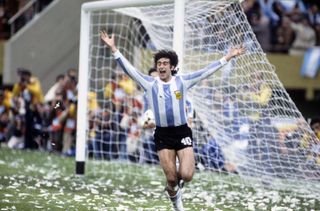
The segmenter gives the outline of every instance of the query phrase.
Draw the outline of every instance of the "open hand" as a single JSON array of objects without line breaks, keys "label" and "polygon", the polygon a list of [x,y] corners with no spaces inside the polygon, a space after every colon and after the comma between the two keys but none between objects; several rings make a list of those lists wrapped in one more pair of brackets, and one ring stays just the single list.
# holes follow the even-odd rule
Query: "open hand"
[{"label": "open hand", "polygon": [[110,35],[112,36],[110,38],[109,36],[105,30],[101,30],[100,32],[100,36],[102,40],[112,51],[113,52],[117,51],[117,49],[115,45],[114,36],[114,34]]},{"label": "open hand", "polygon": [[228,62],[231,58],[244,54],[246,50],[246,48],[242,45],[238,46],[240,47],[231,47],[229,51],[225,57]]}]

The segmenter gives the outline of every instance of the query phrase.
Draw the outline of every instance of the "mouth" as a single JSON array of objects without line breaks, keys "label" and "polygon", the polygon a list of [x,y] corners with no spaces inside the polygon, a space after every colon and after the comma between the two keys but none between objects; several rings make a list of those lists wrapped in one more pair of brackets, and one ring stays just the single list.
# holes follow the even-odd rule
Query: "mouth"
[{"label": "mouth", "polygon": [[164,70],[159,70],[160,75],[161,74],[165,74],[167,72]]}]

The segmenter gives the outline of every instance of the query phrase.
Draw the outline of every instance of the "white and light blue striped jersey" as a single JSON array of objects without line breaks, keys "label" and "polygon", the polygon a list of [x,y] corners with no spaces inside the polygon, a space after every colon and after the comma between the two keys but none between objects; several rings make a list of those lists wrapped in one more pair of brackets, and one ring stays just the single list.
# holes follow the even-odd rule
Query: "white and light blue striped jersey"
[{"label": "white and light blue striped jersey", "polygon": [[146,93],[147,92],[144,92],[143,97],[143,107],[144,105],[143,111],[146,112],[149,108],[150,110],[148,100]]},{"label": "white and light blue striped jersey", "polygon": [[[187,118],[193,118],[194,114],[194,110],[192,101],[191,100],[187,98],[186,101],[186,112]],[[143,97],[143,104],[144,106],[143,111],[145,112],[150,109],[148,101],[148,98],[146,92],[144,92]]]},{"label": "white and light blue striped jersey", "polygon": [[177,76],[172,76],[171,80],[167,82],[162,81],[159,77],[154,77],[144,74],[139,71],[118,51],[113,54],[118,63],[126,74],[127,74],[141,86],[145,91],[149,107],[153,111],[155,118],[156,126],[161,127],[166,127],[179,126],[187,123],[186,102],[187,90],[193,86],[198,82],[208,77],[228,62],[223,58],[210,64],[204,68],[190,73],[175,75]]}]

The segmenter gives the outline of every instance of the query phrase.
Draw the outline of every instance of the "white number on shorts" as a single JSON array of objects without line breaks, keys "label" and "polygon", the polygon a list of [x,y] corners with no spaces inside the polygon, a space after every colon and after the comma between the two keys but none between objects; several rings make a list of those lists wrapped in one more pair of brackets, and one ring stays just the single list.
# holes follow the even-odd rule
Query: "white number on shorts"
[{"label": "white number on shorts", "polygon": [[182,144],[187,145],[192,145],[192,141],[190,137],[186,137],[182,139],[181,142]]}]

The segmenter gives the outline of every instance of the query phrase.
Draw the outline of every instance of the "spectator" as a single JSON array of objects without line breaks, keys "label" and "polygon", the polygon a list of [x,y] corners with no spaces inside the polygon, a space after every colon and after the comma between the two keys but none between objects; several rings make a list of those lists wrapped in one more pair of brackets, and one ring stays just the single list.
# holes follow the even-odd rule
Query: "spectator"
[{"label": "spectator", "polygon": [[314,118],[310,123],[311,128],[315,134],[317,138],[311,139],[310,138],[311,142],[309,144],[309,150],[310,148],[308,155],[308,162],[311,164],[316,164],[320,165],[320,118]]},{"label": "spectator", "polygon": [[273,45],[275,42],[274,35],[277,28],[280,24],[282,16],[282,10],[283,12],[282,6],[278,1],[274,2],[274,0],[258,0],[259,3],[262,11],[262,13],[269,21],[269,34],[270,32],[269,39],[270,37],[269,43],[270,41]]},{"label": "spectator", "polygon": [[95,135],[92,141],[93,148],[94,152],[94,157],[97,159],[105,159],[109,160],[113,158],[113,153],[117,152],[116,151],[114,147],[113,141],[114,141],[112,129],[112,121],[110,112],[110,108],[107,107],[107,104],[104,105],[106,106],[102,111],[102,109],[97,112],[97,116],[96,114],[94,118],[95,125],[93,126],[97,129],[94,135]]},{"label": "spectator", "polygon": [[206,169],[218,171],[224,171],[234,173],[236,173],[236,167],[225,159],[225,157],[220,147],[214,138],[209,138],[208,143],[204,144],[202,147],[200,152],[201,156],[200,161],[204,166]]},{"label": "spectator", "polygon": [[12,130],[12,134],[9,139],[7,144],[9,148],[16,149],[23,149],[25,146],[25,140],[24,136],[25,132],[25,115],[26,111],[23,98],[19,96],[13,96],[12,101],[12,105],[13,121],[10,130]]},{"label": "spectator", "polygon": [[130,158],[128,159],[134,162],[138,162],[140,154],[139,150],[141,143],[140,139],[141,131],[139,126],[138,119],[139,116],[137,111],[132,107],[127,107],[126,111],[124,113],[120,123],[120,127],[126,131],[127,135],[125,141],[126,142],[120,142],[119,151],[120,156],[119,154],[120,159],[125,159]]},{"label": "spectator", "polygon": [[315,30],[317,39],[316,44],[318,47],[320,44],[320,13],[318,5],[314,4],[312,6],[311,4],[309,8],[308,9],[308,14],[307,12],[308,18],[308,19],[310,23],[314,30]]},{"label": "spectator", "polygon": [[136,90],[136,86],[134,82],[125,74],[121,73],[118,74],[120,75],[116,75],[119,77],[119,81],[117,77],[106,85],[104,94],[105,98],[115,100],[120,100],[121,103],[126,95],[132,95]]},{"label": "spectator", "polygon": [[[304,5],[301,0],[297,0],[295,4],[293,4],[293,7],[291,7],[287,13],[287,14],[291,21],[293,21],[295,23],[299,23],[304,17],[305,9]],[[287,9],[288,8],[290,8],[290,6],[288,7],[288,3],[287,5]],[[288,2],[287,0],[286,2]],[[291,2],[293,2],[292,0]],[[284,1],[283,2],[284,4]]]},{"label": "spectator", "polygon": [[273,18],[271,18],[270,24],[271,40],[271,44],[274,45],[278,43],[278,36],[277,32],[279,27],[282,25],[284,16],[285,14],[284,8],[282,4],[278,1],[274,1],[272,5],[272,10],[274,14]]},{"label": "spectator", "polygon": [[56,77],[56,82],[49,90],[46,94],[44,98],[44,101],[47,103],[53,101],[57,93],[63,92],[62,91],[64,83],[64,78],[66,77],[62,74],[61,74]]},{"label": "spectator", "polygon": [[250,113],[248,114],[249,118],[248,124],[250,137],[248,143],[247,149],[249,154],[256,156],[252,159],[259,159],[257,160],[266,159],[268,158],[262,158],[264,152],[267,148],[268,137],[265,136],[266,132],[273,128],[262,127],[262,125],[271,125],[270,120],[270,114],[267,108],[270,103],[272,95],[272,91],[271,87],[267,84],[263,82],[265,76],[261,71],[256,71],[250,75],[250,81],[255,84],[249,88],[247,95],[248,99],[247,104],[251,109]]},{"label": "spectator", "polygon": [[50,109],[51,113],[49,118],[50,124],[50,141],[52,142],[53,150],[58,153],[62,152],[63,154],[69,156],[74,155],[74,144],[76,125],[76,118],[77,86],[77,69],[69,68],[66,75],[59,75],[56,80],[56,82],[46,95],[46,101],[51,103],[51,107]]},{"label": "spectator", "polygon": [[0,91],[0,146],[1,148],[1,143],[6,142],[7,138],[6,136],[8,133],[8,127],[10,119],[9,120],[10,112],[10,105],[6,104],[6,100],[5,91],[1,90]]},{"label": "spectator", "polygon": [[64,78],[62,90],[63,98],[62,100],[71,102],[70,101],[74,102],[78,99],[76,99],[77,93],[77,73],[76,69],[70,68]]},{"label": "spectator", "polygon": [[13,91],[12,91],[14,96],[22,96],[24,100],[32,105],[43,102],[43,96],[41,86],[39,79],[32,75],[30,71],[26,69],[22,68],[18,68],[17,72],[20,78],[19,82],[14,84]]},{"label": "spectator", "polygon": [[249,10],[248,8],[247,14],[248,20],[252,28],[252,29],[256,36],[263,50],[269,51],[270,47],[270,38],[269,19],[264,14],[261,9],[261,7],[259,3],[258,2],[254,2]]},{"label": "spectator", "polygon": [[50,104],[50,108],[49,121],[50,123],[49,128],[49,132],[51,145],[49,146],[53,147],[48,149],[51,150],[55,152],[60,153],[62,149],[62,145],[63,127],[63,123],[61,120],[61,116],[65,108],[64,106],[63,95],[62,93],[57,93],[55,98]]},{"label": "spectator", "polygon": [[291,27],[290,24],[291,22],[289,18],[287,17],[283,17],[281,23],[281,24],[276,30],[276,34],[275,38],[277,39],[276,42],[273,47],[273,50],[277,52],[288,53],[293,41],[294,37],[294,32]]},{"label": "spectator", "polygon": [[37,144],[39,149],[42,150],[46,150],[47,146],[47,137],[45,133],[46,121],[45,121],[46,119],[45,112],[43,104],[39,104],[41,103],[37,104],[36,105],[33,112],[33,132],[32,130],[34,140]]},{"label": "spectator", "polygon": [[32,149],[34,149],[38,147],[38,146],[34,139],[32,131],[34,130],[33,117],[33,112],[38,103],[42,103],[43,102],[43,98],[41,86],[40,81],[34,76],[33,76],[29,70],[23,68],[19,68],[17,72],[20,77],[20,81],[19,82],[14,84],[13,91],[13,96],[16,97],[22,97],[24,101],[25,109],[25,131],[24,135],[25,141],[25,148]]},{"label": "spectator", "polygon": [[62,154],[68,156],[73,156],[75,155],[74,146],[75,140],[74,142],[75,137],[76,127],[76,104],[72,101],[67,101],[65,106],[66,106],[62,114],[61,113],[60,121],[63,122],[64,127],[63,131],[62,144]]},{"label": "spectator", "polygon": [[[126,151],[127,153],[126,145],[127,133],[127,129],[120,126],[121,121],[123,118],[125,113],[126,107],[127,106],[123,103],[125,98],[124,92],[121,88],[117,88],[117,94],[115,94],[115,97],[112,102],[112,106],[111,123],[112,131],[114,135],[112,137],[113,139],[111,145],[112,158],[119,158],[125,160],[127,159],[127,156]],[[119,152],[120,149],[120,154]]]},{"label": "spectator", "polygon": [[96,130],[98,130],[97,125],[97,118],[101,109],[98,103],[97,97],[97,93],[92,91],[91,90],[88,94],[88,123],[89,121],[88,126],[89,131],[88,134],[88,141],[87,146],[90,152],[89,153],[89,157],[96,156],[94,157],[99,157],[94,155],[99,154],[94,152],[93,153],[91,152],[92,150],[98,148],[93,145],[96,144],[95,138],[96,136]]},{"label": "spectator", "polygon": [[290,27],[291,25],[291,27],[295,33],[295,38],[291,48],[289,50],[289,54],[297,56],[298,55],[303,55],[308,48],[315,46],[316,40],[316,35],[314,30],[309,23],[308,19],[307,18],[303,18],[301,22],[297,23],[291,22]]}]

